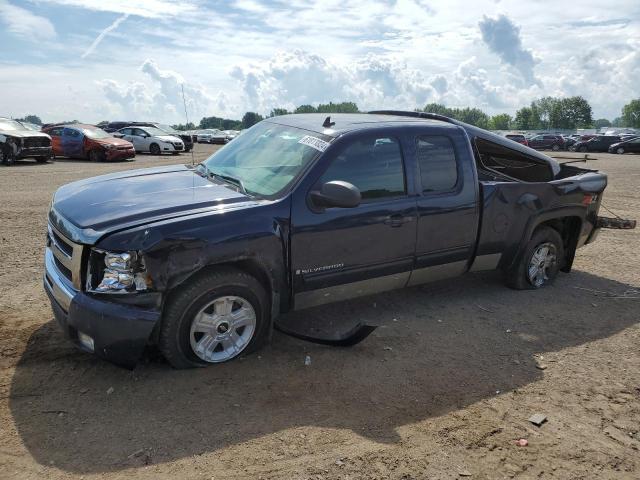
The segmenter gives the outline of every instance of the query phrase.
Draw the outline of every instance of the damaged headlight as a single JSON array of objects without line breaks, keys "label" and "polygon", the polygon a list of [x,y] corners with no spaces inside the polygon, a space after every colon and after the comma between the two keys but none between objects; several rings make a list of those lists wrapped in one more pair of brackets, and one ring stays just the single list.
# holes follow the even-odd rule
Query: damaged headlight
[{"label": "damaged headlight", "polygon": [[151,279],[147,273],[143,258],[136,252],[108,252],[95,249],[91,251],[87,279],[87,290],[99,293],[128,293],[144,291],[152,287]]}]

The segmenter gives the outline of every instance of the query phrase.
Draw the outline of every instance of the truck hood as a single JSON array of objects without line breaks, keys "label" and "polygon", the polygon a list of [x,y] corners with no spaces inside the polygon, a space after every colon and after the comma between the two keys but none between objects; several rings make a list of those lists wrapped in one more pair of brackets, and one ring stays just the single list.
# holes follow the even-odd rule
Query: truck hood
[{"label": "truck hood", "polygon": [[175,165],[122,172],[95,177],[62,186],[54,195],[49,216],[51,222],[71,239],[80,243],[94,243],[101,237],[108,233],[140,225],[193,213],[205,212],[209,210],[239,208],[257,204],[255,200],[239,192],[226,184],[204,178],[194,170],[183,165]]}]

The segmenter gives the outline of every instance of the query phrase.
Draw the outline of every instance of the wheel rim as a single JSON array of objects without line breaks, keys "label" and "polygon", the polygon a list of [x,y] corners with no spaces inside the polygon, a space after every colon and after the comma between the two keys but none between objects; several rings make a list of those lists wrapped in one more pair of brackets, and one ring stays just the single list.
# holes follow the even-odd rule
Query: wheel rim
[{"label": "wheel rim", "polygon": [[552,149],[553,151],[557,151],[559,150],[559,146],[557,145],[553,145]]},{"label": "wheel rim", "polygon": [[624,149],[622,148],[618,148],[617,151],[618,154],[622,154],[624,153]]},{"label": "wheel rim", "polygon": [[232,359],[241,353],[251,341],[256,328],[256,316],[254,308],[248,300],[237,296],[222,296],[209,303],[196,314],[192,322],[190,332],[190,343],[192,350],[201,360],[211,363],[223,362]]},{"label": "wheel rim", "polygon": [[549,242],[545,242],[537,246],[533,253],[528,266],[528,280],[534,287],[539,288],[546,282],[549,280],[549,272],[555,267],[557,259],[555,244]]},{"label": "wheel rim", "polygon": [[150,148],[150,153],[152,153],[154,155],[159,155],[160,153],[160,147],[154,144]]}]

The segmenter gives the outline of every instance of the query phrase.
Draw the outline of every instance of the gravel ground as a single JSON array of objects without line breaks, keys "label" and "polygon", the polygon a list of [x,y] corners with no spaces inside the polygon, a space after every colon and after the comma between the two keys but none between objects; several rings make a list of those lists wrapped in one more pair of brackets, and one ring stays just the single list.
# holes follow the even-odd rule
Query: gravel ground
[{"label": "gravel ground", "polygon": [[[72,349],[55,326],[41,282],[46,213],[53,191],[62,184],[78,179],[120,170],[191,161],[190,155],[158,157],[139,155],[134,162],[105,164],[61,160],[41,166],[26,160],[0,173],[0,478],[102,478],[181,478],[190,479],[270,478],[473,479],[519,478],[592,479],[640,479],[640,333],[638,310],[640,281],[638,231],[603,231],[596,242],[579,251],[572,274],[562,274],[554,286],[537,291],[513,291],[504,287],[497,273],[480,274],[305,311],[298,319],[341,323],[362,319],[383,325],[355,348],[341,349],[310,344],[276,333],[270,346],[253,356],[224,365],[190,371],[174,371],[159,358],[149,358],[131,373]],[[604,203],[622,216],[636,218],[640,210],[640,156],[598,154],[593,166],[611,175]],[[538,428],[526,420],[534,413],[546,414],[548,421]],[[195,161],[203,160],[214,147],[196,146]],[[528,447],[515,446],[516,439],[528,439]]]}]

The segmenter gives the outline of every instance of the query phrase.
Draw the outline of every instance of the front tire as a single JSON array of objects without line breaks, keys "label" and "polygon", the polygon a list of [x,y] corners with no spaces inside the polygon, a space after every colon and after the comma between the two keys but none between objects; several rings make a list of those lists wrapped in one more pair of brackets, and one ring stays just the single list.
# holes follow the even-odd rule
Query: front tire
[{"label": "front tire", "polygon": [[160,330],[158,344],[161,351],[169,363],[175,368],[180,369],[206,366],[213,363],[222,363],[257,350],[265,343],[270,325],[269,318],[269,304],[267,294],[264,288],[254,277],[234,268],[223,267],[212,273],[200,274],[186,284],[179,287],[171,296],[166,305]]},{"label": "front tire", "polygon": [[619,154],[624,154],[625,152],[624,148],[620,147],[616,149],[616,153]]},{"label": "front tire", "polygon": [[520,290],[529,289],[537,289],[553,283],[559,272],[564,258],[564,247],[562,238],[556,229],[548,227],[541,227],[536,230],[527,244],[523,254],[514,267],[506,273],[506,282],[509,287]]},{"label": "front tire", "polygon": [[104,161],[105,157],[103,152],[99,150],[95,149],[90,151],[88,157],[91,162],[100,162]]},{"label": "front tire", "polygon": [[149,150],[152,155],[161,155],[161,150],[159,145],[155,143],[154,143],[150,145]]},{"label": "front tire", "polygon": [[552,151],[556,152],[560,150],[560,146],[556,144],[555,144],[553,145],[552,146]]}]

